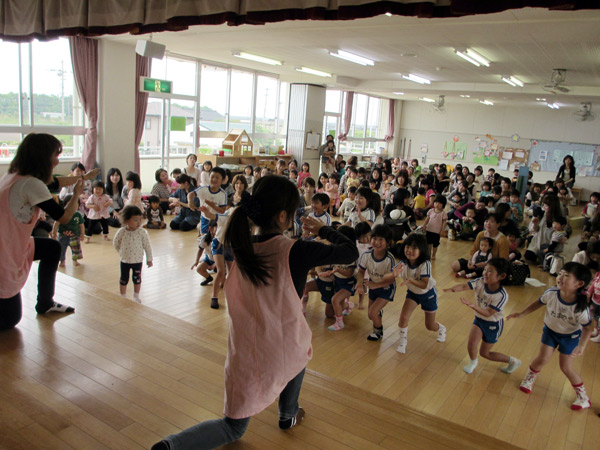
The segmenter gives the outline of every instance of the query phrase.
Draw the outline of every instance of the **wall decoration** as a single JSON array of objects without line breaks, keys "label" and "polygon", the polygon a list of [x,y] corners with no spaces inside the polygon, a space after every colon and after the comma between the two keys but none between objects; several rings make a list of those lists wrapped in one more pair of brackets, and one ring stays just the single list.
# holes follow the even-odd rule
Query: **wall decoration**
[{"label": "wall decoration", "polygon": [[476,141],[475,146],[473,150],[473,163],[478,164],[498,165],[499,148],[498,143],[489,133],[486,137],[492,141],[491,143],[483,139]]},{"label": "wall decoration", "polygon": [[467,149],[467,145],[463,142],[451,141],[447,141],[444,145],[444,149],[441,154],[443,159],[452,160],[464,160],[466,153]]},{"label": "wall decoration", "polygon": [[535,161],[529,164],[531,165],[529,166],[532,171],[541,171],[541,164],[537,161]]},{"label": "wall decoration", "polygon": [[520,136],[517,134],[513,134],[511,138],[512,138],[512,141],[517,142],[520,140]]},{"label": "wall decoration", "polygon": [[428,144],[424,143],[421,146],[421,152],[423,153],[427,153],[428,151]]}]

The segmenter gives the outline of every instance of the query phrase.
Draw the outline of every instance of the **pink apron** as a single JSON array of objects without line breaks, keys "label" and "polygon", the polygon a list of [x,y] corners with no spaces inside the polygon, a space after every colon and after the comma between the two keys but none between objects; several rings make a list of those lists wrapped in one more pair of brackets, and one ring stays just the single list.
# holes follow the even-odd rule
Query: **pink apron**
[{"label": "pink apron", "polygon": [[244,278],[235,264],[224,285],[230,318],[228,355],[225,366],[225,416],[236,419],[245,418],[257,414],[274,402],[290,380],[305,368],[312,355],[311,339],[312,333],[302,313],[301,302],[295,290],[289,268],[289,254],[294,241],[282,236],[277,236],[265,242],[254,244],[255,253],[268,256],[275,275],[266,286],[255,286]]},{"label": "pink apron", "polygon": [[38,219],[40,210],[36,206],[30,223],[22,223],[17,220],[10,211],[9,200],[10,188],[24,176],[14,174],[8,174],[0,179],[0,224],[1,235],[0,242],[0,298],[9,298],[18,294],[26,282],[33,261],[34,251],[34,240],[31,233]]}]

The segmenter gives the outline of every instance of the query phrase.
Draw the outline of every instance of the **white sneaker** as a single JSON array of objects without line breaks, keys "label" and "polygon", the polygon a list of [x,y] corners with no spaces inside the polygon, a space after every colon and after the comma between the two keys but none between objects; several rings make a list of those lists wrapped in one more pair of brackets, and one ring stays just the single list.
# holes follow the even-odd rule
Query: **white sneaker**
[{"label": "white sneaker", "polygon": [[521,364],[521,360],[520,360],[516,358],[510,357],[510,360],[507,366],[500,369],[503,372],[509,374],[515,371]]},{"label": "white sneaker", "polygon": [[587,394],[585,388],[582,383],[582,385],[578,387],[574,387],[577,396],[575,401],[572,403],[571,408],[573,410],[579,410],[588,408],[592,405]]},{"label": "white sneaker", "polygon": [[446,327],[441,324],[439,324],[439,327],[437,341],[442,343],[446,341]]},{"label": "white sneaker", "polygon": [[465,373],[470,374],[474,371],[478,364],[478,359],[473,359],[475,360],[470,360],[470,361],[463,369]]},{"label": "white sneaker", "polygon": [[531,392],[537,373],[532,371],[533,370],[529,370],[526,376],[522,381],[520,385],[520,390],[528,394],[531,393]]},{"label": "white sneaker", "polygon": [[399,344],[396,349],[397,352],[402,354],[406,354],[407,339],[402,337],[401,336]]},{"label": "white sneaker", "polygon": [[600,343],[600,334],[599,334],[596,336],[591,338],[590,341],[596,343]]}]

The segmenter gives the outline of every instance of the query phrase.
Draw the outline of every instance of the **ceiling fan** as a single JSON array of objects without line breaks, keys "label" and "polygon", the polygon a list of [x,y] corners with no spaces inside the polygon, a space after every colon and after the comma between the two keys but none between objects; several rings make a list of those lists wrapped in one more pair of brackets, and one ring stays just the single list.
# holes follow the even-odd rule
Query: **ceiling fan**
[{"label": "ceiling fan", "polygon": [[592,107],[592,102],[581,102],[580,105],[579,110],[574,113],[573,114],[578,121],[591,121],[595,119],[595,114],[591,111]]},{"label": "ceiling fan", "polygon": [[437,112],[445,112],[445,107],[444,109],[445,101],[445,95],[439,95],[437,101],[431,104],[432,109]]},{"label": "ceiling fan", "polygon": [[558,94],[559,92],[564,93],[570,92],[571,89],[563,85],[566,79],[566,69],[553,69],[550,81],[542,87],[543,89],[554,94]]}]

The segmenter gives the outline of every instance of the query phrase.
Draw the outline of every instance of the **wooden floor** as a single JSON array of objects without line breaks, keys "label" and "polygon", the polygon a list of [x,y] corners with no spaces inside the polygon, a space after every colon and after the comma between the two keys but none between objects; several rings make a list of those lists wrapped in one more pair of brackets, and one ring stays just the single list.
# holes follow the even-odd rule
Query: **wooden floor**
[{"label": "wooden floor", "polygon": [[[58,278],[57,300],[76,305],[78,313],[64,317],[40,318],[34,314],[35,269],[24,291],[24,319],[15,331],[0,334],[0,376],[8,389],[0,390],[0,448],[147,448],[160,437],[221,413],[223,392],[222,371],[226,351],[227,313],[221,293],[221,310],[209,309],[211,287],[199,287],[200,277],[190,269],[198,246],[194,232],[150,231],[156,265],[143,271],[142,306],[118,297],[118,254],[97,236],[85,248],[81,267],[68,266]],[[311,296],[307,318],[313,332],[314,355],[302,390],[301,403],[307,410],[306,423],[286,434],[276,428],[276,410],[273,406],[253,420],[246,436],[231,448],[424,448],[507,448],[511,447],[597,449],[600,441],[600,423],[594,409],[572,413],[573,391],[554,358],[539,376],[531,396],[517,389],[529,362],[538,351],[544,311],[508,323],[496,349],[523,359],[523,366],[510,376],[499,371],[499,364],[483,360],[471,376],[461,370],[467,360],[466,343],[472,320],[472,311],[459,303],[459,294],[440,294],[438,320],[448,328],[448,341],[443,344],[436,342],[434,333],[425,331],[422,313],[417,310],[411,319],[407,354],[397,354],[397,322],[406,289],[399,288],[394,302],[384,309],[384,341],[376,343],[365,340],[371,326],[365,311],[353,311],[342,332],[330,332],[318,296]],[[470,244],[443,240],[432,270],[440,289],[456,282],[448,267],[451,260],[468,252]],[[600,405],[599,347],[591,342],[585,355],[576,361],[594,405]],[[538,297],[546,288],[510,287],[506,314],[521,309]],[[533,276],[548,284],[555,280],[534,268]],[[572,252],[578,238],[573,236],[566,253]]]}]

